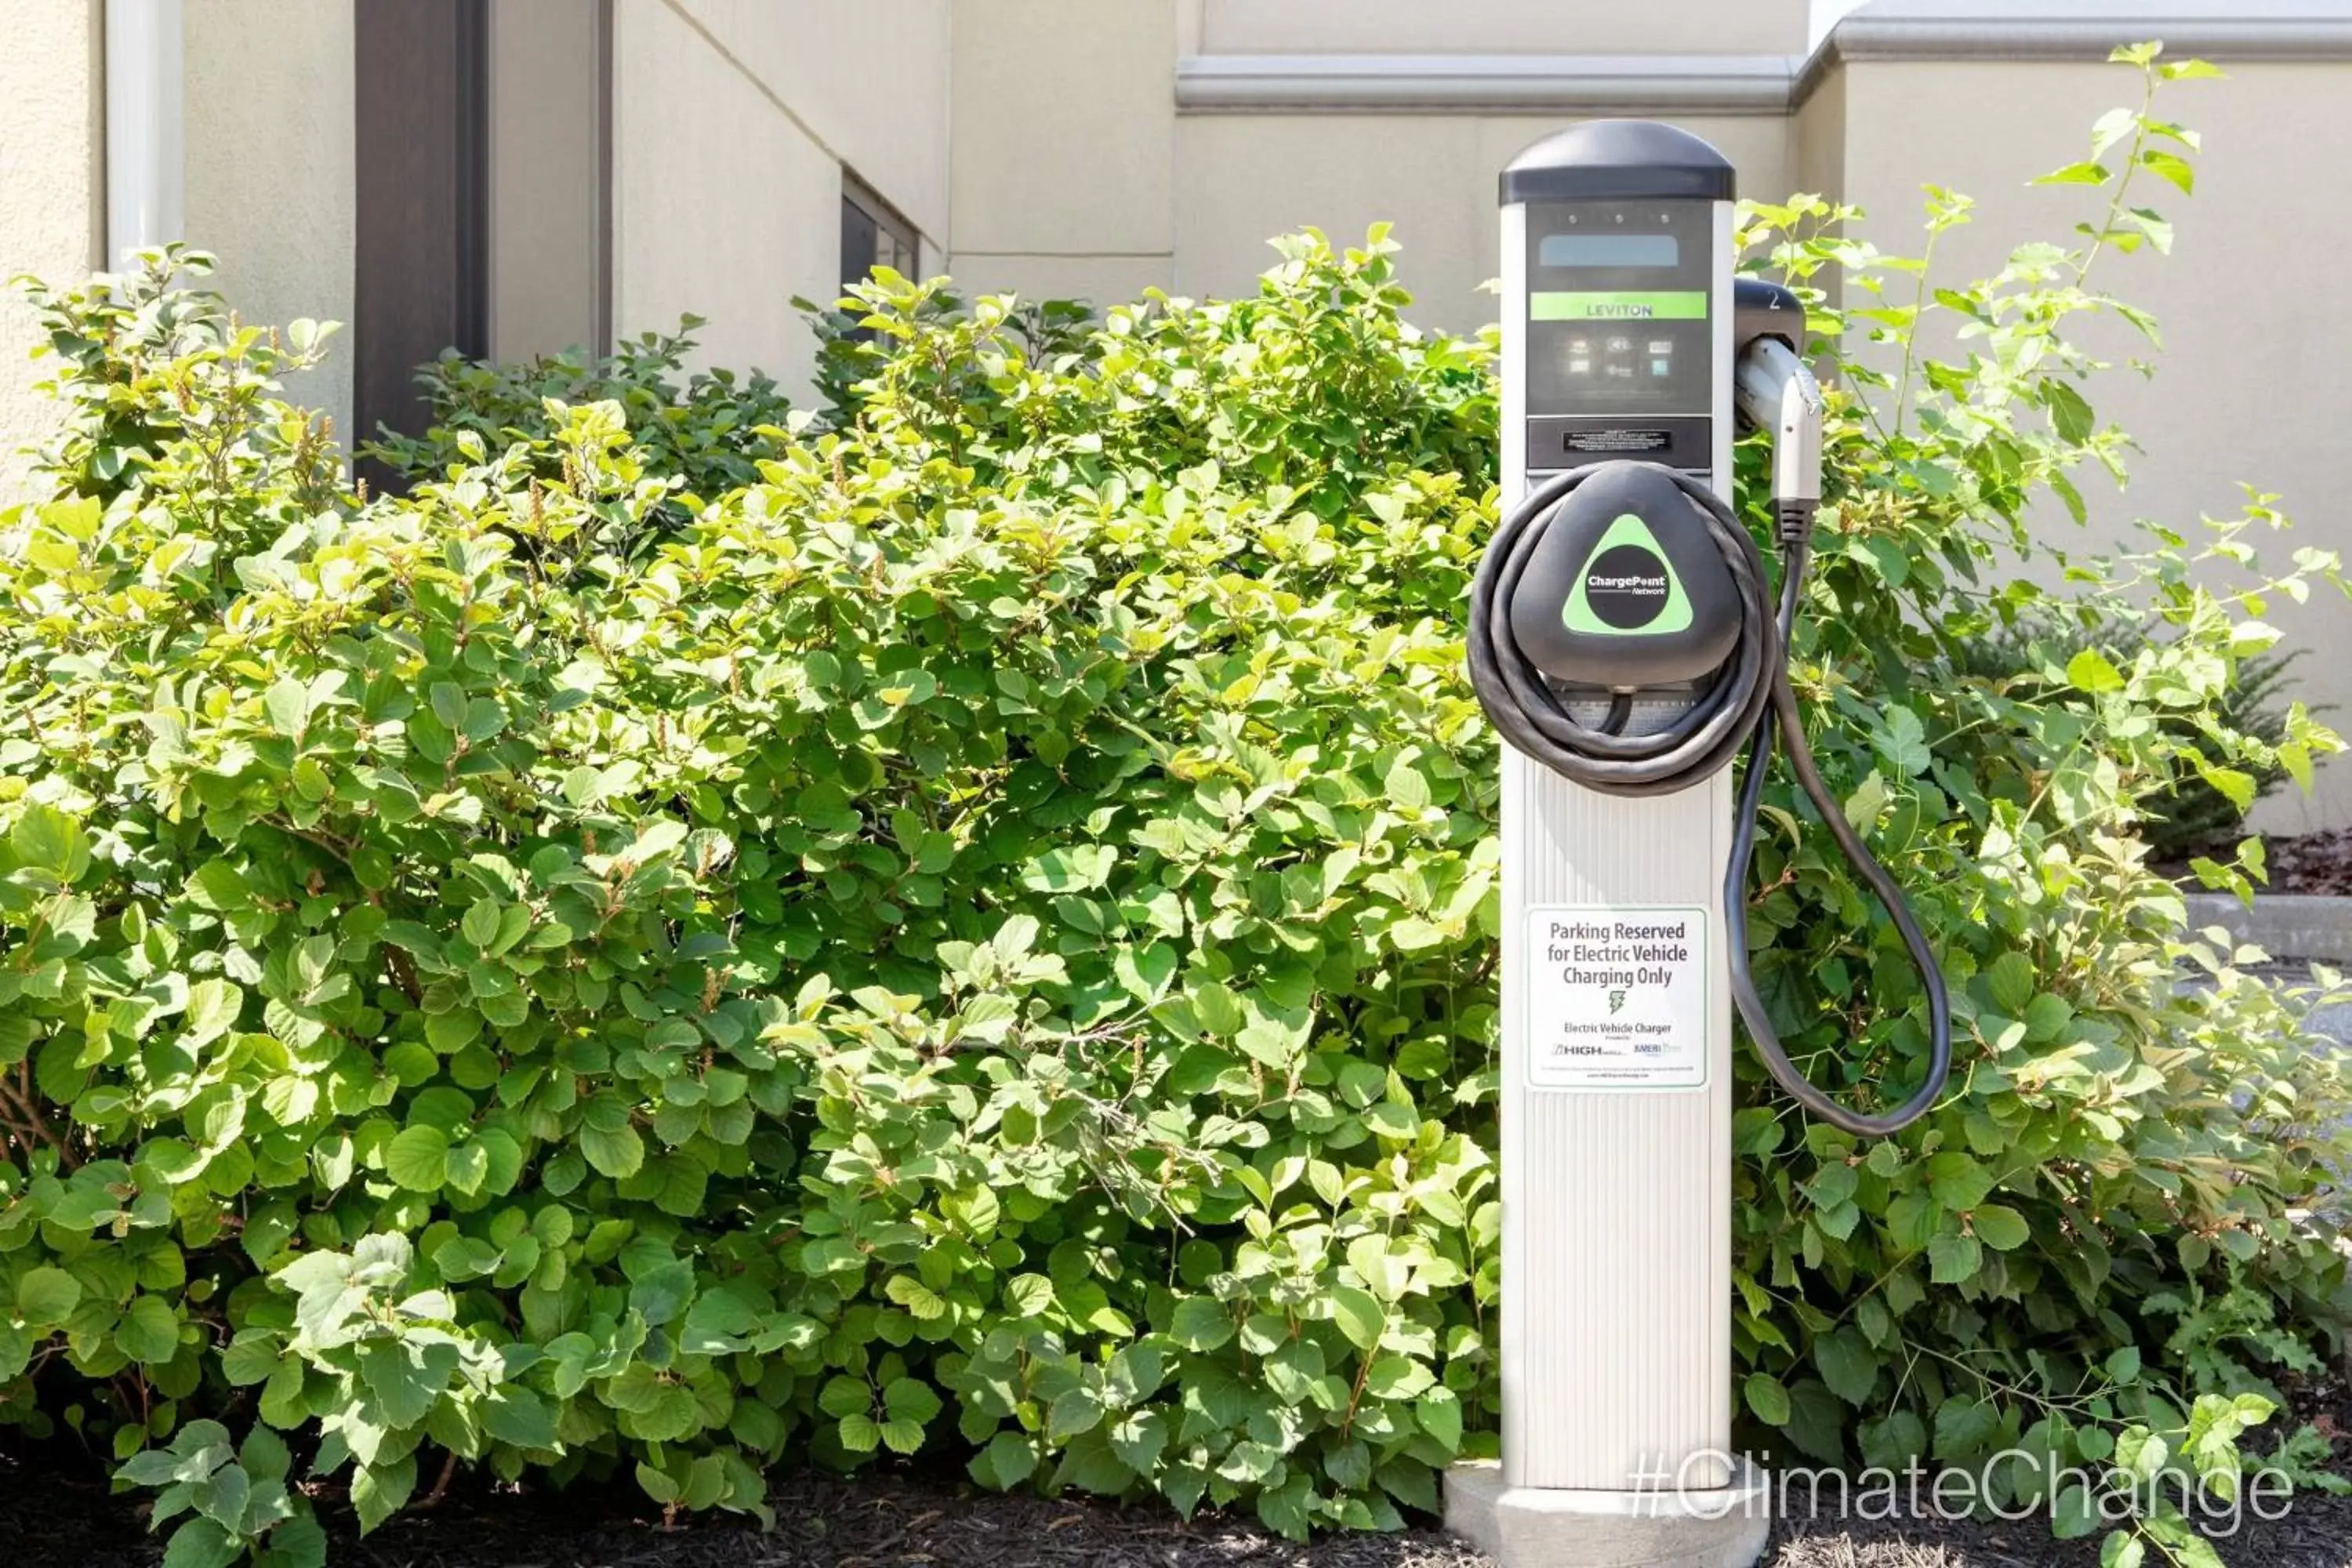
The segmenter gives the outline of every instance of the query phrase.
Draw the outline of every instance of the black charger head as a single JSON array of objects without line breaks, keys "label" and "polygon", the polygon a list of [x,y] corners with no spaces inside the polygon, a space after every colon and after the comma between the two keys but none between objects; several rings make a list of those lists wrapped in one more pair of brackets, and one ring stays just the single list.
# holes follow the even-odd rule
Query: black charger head
[{"label": "black charger head", "polygon": [[1513,592],[1507,616],[1519,649],[1544,675],[1563,684],[1621,690],[1688,686],[1711,678],[1729,658],[1738,642],[1743,611],[1738,588],[1710,532],[1710,520],[1662,467],[1619,460],[1604,465],[1559,502],[1547,521]]}]

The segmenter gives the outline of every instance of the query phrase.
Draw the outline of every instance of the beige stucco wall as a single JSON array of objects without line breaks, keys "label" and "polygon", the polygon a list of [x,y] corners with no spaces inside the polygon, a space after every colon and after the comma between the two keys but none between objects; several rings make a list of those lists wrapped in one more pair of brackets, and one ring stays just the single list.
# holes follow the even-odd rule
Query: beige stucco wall
[{"label": "beige stucco wall", "polygon": [[[2352,206],[2314,189],[2315,161],[2352,138],[2352,67],[2247,63],[2230,67],[2229,79],[2169,88],[2162,111],[2203,134],[2195,197],[2152,180],[2136,197],[2176,221],[2175,253],[2104,258],[2094,282],[2156,312],[2166,336],[2152,381],[2118,368],[2096,387],[2094,405],[2134,434],[2145,448],[2123,493],[2093,476],[2084,484],[2105,539],[2138,516],[2195,534],[2199,515],[2235,516],[2243,481],[2277,492],[2298,527],[2267,547],[2283,566],[2293,547],[2310,543],[2352,554],[2352,493],[2347,490],[2347,457],[2352,454],[2352,329],[2313,303],[2340,296],[2352,247]],[[2137,100],[2137,81],[2126,69],[2096,64],[1944,64],[1860,61],[1845,68],[1844,195],[1872,213],[1871,230],[1884,247],[1916,254],[1920,184],[1928,178],[1977,197],[1976,221],[1939,243],[1937,272],[1973,278],[1998,268],[2012,245],[2032,238],[2067,239],[2075,221],[2097,216],[2082,187],[2028,187],[2029,178],[2087,154],[2087,128],[2106,109]],[[2303,696],[2352,730],[2352,605],[2329,589],[2304,606],[2275,602],[2270,616],[2305,654],[2297,668]],[[2315,799],[2287,794],[2266,805],[2260,821],[2273,829],[2352,822],[2352,764],[2325,766]],[[2147,350],[2126,328],[2094,340],[2116,361]]]},{"label": "beige stucco wall", "polygon": [[492,0],[488,15],[488,205],[493,216],[488,239],[489,353],[499,360],[520,360],[575,348],[603,348],[604,229],[603,91],[600,7],[582,0]]},{"label": "beige stucco wall", "polygon": [[1230,53],[1548,53],[1559,55],[1799,53],[1807,47],[1809,0],[1654,0],[1636,5],[1604,0],[1186,0],[1198,10],[1201,48]]},{"label": "beige stucco wall", "polygon": [[[1176,283],[1181,293],[1205,297],[1249,289],[1255,275],[1275,262],[1268,238],[1312,224],[1339,243],[1358,242],[1373,221],[1393,222],[1402,279],[1417,297],[1415,318],[1432,325],[1467,331],[1494,320],[1494,300],[1481,287],[1499,274],[1496,174],[1512,155],[1562,124],[1559,116],[1203,114],[1179,121]],[[1675,122],[1717,145],[1738,166],[1743,191],[1785,194],[1792,163],[1790,124],[1780,117],[1685,118]]]},{"label": "beige stucco wall", "polygon": [[941,252],[947,229],[947,0],[885,0],[828,20],[816,7],[777,7],[745,0],[615,0],[613,50],[613,319],[617,335],[673,329],[686,312],[709,319],[698,333],[701,363],[764,369],[797,392],[807,387],[815,345],[791,299],[830,301],[839,287],[841,168],[847,163],[920,227],[926,258]]},{"label": "beige stucco wall", "polygon": [[[300,317],[350,323],[352,315],[356,199],[352,0],[193,0],[184,7],[185,237],[220,258],[213,284],[249,322],[278,324]],[[331,414],[339,437],[349,443],[352,398],[352,346],[344,336],[332,342],[326,363],[288,382],[287,396]]]},{"label": "beige stucco wall", "polygon": [[[1345,244],[1377,221],[1393,221],[1405,276],[1430,323],[1467,331],[1492,318],[1481,284],[1497,273],[1494,173],[1510,154],[1559,124],[1559,117],[1465,113],[1177,113],[1172,82],[1183,53],[1720,53],[1802,50],[1808,13],[1804,0],[1678,0],[1635,14],[1617,5],[1553,0],[1473,0],[1440,7],[1417,0],[957,0],[953,37],[951,268],[965,289],[1119,301],[1151,285],[1194,296],[1246,290],[1275,258],[1266,240],[1311,224]],[[1793,175],[1794,133],[1784,116],[1695,118],[1684,122],[1736,158],[1748,188],[1782,195]]]},{"label": "beige stucco wall", "polygon": [[[97,163],[102,108],[98,0],[17,0],[7,12],[8,39],[0,49],[0,283],[27,272],[53,284],[70,283],[95,265],[103,243],[103,186]],[[13,286],[0,292],[0,508],[25,498],[27,466],[18,448],[40,439],[54,425],[56,405],[31,390],[54,363],[27,358],[38,332],[36,318]]]},{"label": "beige stucco wall", "polygon": [[[1845,189],[1845,76],[1842,67],[1830,70],[1796,109],[1790,130],[1793,158],[1790,193],[1832,195]],[[1746,194],[1761,199],[1767,193],[1752,187]]]},{"label": "beige stucco wall", "polygon": [[951,262],[957,279],[968,291],[1087,298],[1107,304],[1173,281],[1173,188],[1177,145],[1172,85],[1180,10],[1192,0],[957,0],[952,44]]},{"label": "beige stucco wall", "polygon": [[950,0],[865,0],[854,6],[774,4],[774,0],[677,0],[673,8],[702,27],[744,72],[765,85],[829,151],[912,220],[930,243],[943,242],[948,227],[947,118]]}]

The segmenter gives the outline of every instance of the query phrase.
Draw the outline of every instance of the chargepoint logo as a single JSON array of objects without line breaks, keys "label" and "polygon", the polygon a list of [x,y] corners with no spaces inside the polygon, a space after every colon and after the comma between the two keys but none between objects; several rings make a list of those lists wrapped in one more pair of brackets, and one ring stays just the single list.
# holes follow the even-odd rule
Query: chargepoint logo
[{"label": "chargepoint logo", "polygon": [[2223,1496],[2189,1476],[2167,1470],[2149,1479],[2134,1479],[2106,1467],[2069,1466],[2050,1454],[2019,1448],[1997,1453],[1978,1467],[1931,1468],[1916,1458],[1902,1470],[1876,1466],[1856,1472],[1794,1467],[1772,1470],[1762,1487],[1722,1486],[1721,1477],[1741,1475],[1746,1461],[1718,1450],[1698,1450],[1676,1461],[1664,1455],[1642,1458],[1628,1480],[1638,1515],[1712,1519],[1764,1512],[1780,1521],[1892,1522],[1934,1521],[1951,1522],[1989,1516],[2013,1521],[2034,1520],[2109,1530],[2140,1519],[2177,1513],[2210,1539],[2230,1539],[2251,1521],[2275,1522],[2292,1512],[2293,1480],[2284,1471],[2267,1467],[2245,1470],[2233,1495]]},{"label": "chargepoint logo", "polygon": [[1636,545],[1620,544],[1601,552],[1587,566],[1583,599],[1594,616],[1613,628],[1628,630],[1645,626],[1658,617],[1669,598],[1670,580],[1665,564],[1657,555]]},{"label": "chargepoint logo", "polygon": [[1561,612],[1563,624],[1571,631],[1586,635],[1671,634],[1686,630],[1691,623],[1691,607],[1656,536],[1640,517],[1630,513],[1619,515],[1595,543]]}]

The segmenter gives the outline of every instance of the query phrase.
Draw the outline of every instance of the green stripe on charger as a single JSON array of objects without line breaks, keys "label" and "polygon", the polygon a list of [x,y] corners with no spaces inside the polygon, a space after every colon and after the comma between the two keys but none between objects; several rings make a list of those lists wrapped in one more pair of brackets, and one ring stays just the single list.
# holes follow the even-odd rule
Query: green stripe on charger
[{"label": "green stripe on charger", "polygon": [[1529,295],[1531,321],[1630,320],[1705,320],[1707,315],[1708,296],[1705,290],[1675,291],[1537,291]]}]

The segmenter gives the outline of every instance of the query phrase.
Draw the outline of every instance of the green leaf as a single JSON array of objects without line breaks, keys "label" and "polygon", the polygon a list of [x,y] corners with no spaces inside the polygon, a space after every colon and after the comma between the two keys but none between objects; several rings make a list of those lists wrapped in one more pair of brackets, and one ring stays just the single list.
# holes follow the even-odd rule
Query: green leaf
[{"label": "green leaf", "polygon": [[1139,1475],[1149,1475],[1156,1467],[1168,1440],[1167,1422],[1157,1410],[1149,1410],[1124,1415],[1105,1428],[1111,1451],[1121,1463]]},{"label": "green leaf", "polygon": [[1927,742],[1925,726],[1917,714],[1908,708],[1892,707],[1882,715],[1883,728],[1872,737],[1874,746],[1900,778],[1924,773],[1933,763],[1933,753]]},{"label": "green leaf", "polygon": [[1748,1408],[1759,1419],[1772,1426],[1785,1426],[1791,1417],[1791,1403],[1787,1388],[1779,1379],[1762,1372],[1749,1373],[1743,1385],[1743,1394]]},{"label": "green leaf", "polygon": [[2103,184],[2112,178],[2111,172],[2098,163],[2086,161],[2076,163],[2034,179],[2030,183],[2036,185],[2057,184]]},{"label": "green leaf", "polygon": [[1236,1330],[1231,1311],[1222,1303],[1208,1298],[1192,1297],[1178,1302],[1170,1325],[1170,1336],[1188,1351],[1205,1352],[1216,1349],[1231,1339]]},{"label": "green leaf", "polygon": [[363,1534],[373,1531],[406,1505],[414,1492],[416,1477],[415,1462],[413,1456],[394,1462],[364,1464],[355,1469],[348,1496]]},{"label": "green leaf", "polygon": [[2150,147],[2143,150],[2137,158],[2140,165],[2172,184],[2185,195],[2193,194],[2194,174],[2192,166],[2179,155],[2161,149]]},{"label": "green leaf", "polygon": [[437,1127],[420,1124],[405,1128],[390,1142],[385,1150],[386,1173],[400,1187],[413,1192],[431,1193],[439,1191],[446,1183],[450,1149],[447,1136]]},{"label": "green leaf", "polygon": [[495,1440],[530,1450],[555,1450],[559,1443],[556,1411],[534,1390],[513,1383],[499,1386],[481,1406],[482,1426]]},{"label": "green leaf", "polygon": [[1974,1278],[1982,1266],[1982,1249],[1977,1238],[1970,1236],[1938,1234],[1928,1245],[1932,1281],[1937,1284],[1958,1284]]},{"label": "green leaf", "polygon": [[1929,1192],[1944,1208],[1967,1212],[1982,1204],[1994,1184],[1995,1173],[1971,1156],[1960,1151],[1948,1151],[1933,1156],[1927,1162]]},{"label": "green leaf", "polygon": [[644,1164],[644,1142],[634,1127],[625,1123],[610,1129],[583,1125],[578,1139],[580,1152],[598,1173],[617,1180],[635,1175]]},{"label": "green leaf", "polygon": [[80,1285],[71,1275],[59,1268],[43,1266],[28,1269],[16,1283],[15,1314],[27,1326],[38,1330],[51,1329],[62,1324],[79,1304],[83,1292]]},{"label": "green leaf", "polygon": [[1384,793],[1391,803],[1405,813],[1416,815],[1429,807],[1432,803],[1433,795],[1427,780],[1411,753],[1398,755],[1389,768],[1383,782]]},{"label": "green leaf", "polygon": [[247,1556],[243,1542],[228,1534],[216,1521],[201,1517],[190,1519],[176,1529],[167,1543],[163,1558],[163,1568],[230,1568]]},{"label": "green leaf", "polygon": [[1022,875],[1023,885],[1038,891],[1064,893],[1104,887],[1117,862],[1117,851],[1111,845],[1093,844],[1055,849],[1031,862]]},{"label": "green leaf", "polygon": [[967,1466],[975,1481],[990,1489],[1003,1491],[1021,1485],[1035,1469],[1038,1460],[1034,1442],[1012,1431],[999,1431]]},{"label": "green leaf", "polygon": [[153,1366],[172,1360],[179,1347],[180,1319],[171,1304],[158,1296],[142,1294],[134,1299],[116,1325],[113,1342],[124,1353],[135,1361]]},{"label": "green leaf", "polygon": [[1985,1204],[1978,1206],[1969,1217],[1974,1234],[1985,1246],[1998,1251],[2009,1251],[2023,1246],[2031,1237],[2031,1228],[2024,1216],[2007,1205]]},{"label": "green leaf", "polygon": [[21,866],[44,874],[44,880],[51,887],[67,887],[79,880],[90,862],[89,841],[79,824],[59,810],[38,801],[25,805],[10,831],[10,846]]},{"label": "green leaf", "polygon": [[269,687],[264,697],[264,707],[271,727],[280,736],[299,742],[307,728],[311,713],[311,694],[305,684],[289,676],[280,678]]},{"label": "green leaf", "polygon": [[2067,677],[2071,684],[2082,690],[2095,695],[2121,690],[2126,683],[2123,674],[2096,648],[2084,648],[2074,655],[2067,666]]},{"label": "green leaf", "polygon": [[1386,1311],[1377,1299],[1369,1292],[1358,1288],[1336,1284],[1328,1288],[1326,1294],[1331,1305],[1333,1319],[1349,1342],[1363,1352],[1370,1352],[1380,1343],[1386,1323]]},{"label": "green leaf", "polygon": [[1431,1385],[1434,1378],[1427,1366],[1409,1357],[1391,1354],[1380,1357],[1373,1363],[1365,1380],[1365,1392],[1377,1399],[1412,1400]]},{"label": "green leaf", "polygon": [[225,979],[210,977],[190,985],[184,1016],[185,1029],[184,1043],[191,1047],[204,1045],[233,1028],[242,1011],[243,992],[236,984]]},{"label": "green leaf", "polygon": [[1866,833],[1874,828],[1885,813],[1892,796],[1884,776],[1874,768],[1843,803],[1843,813],[1849,826],[1857,831]]},{"label": "green leaf", "polygon": [[422,1423],[439,1397],[441,1384],[428,1374],[420,1357],[397,1340],[375,1340],[361,1345],[357,1355],[361,1373],[386,1424],[400,1429]]},{"label": "green leaf", "polygon": [[1096,1392],[1083,1385],[1069,1387],[1053,1400],[1048,1411],[1045,1430],[1049,1441],[1058,1444],[1095,1427],[1105,1415],[1105,1408]]}]

